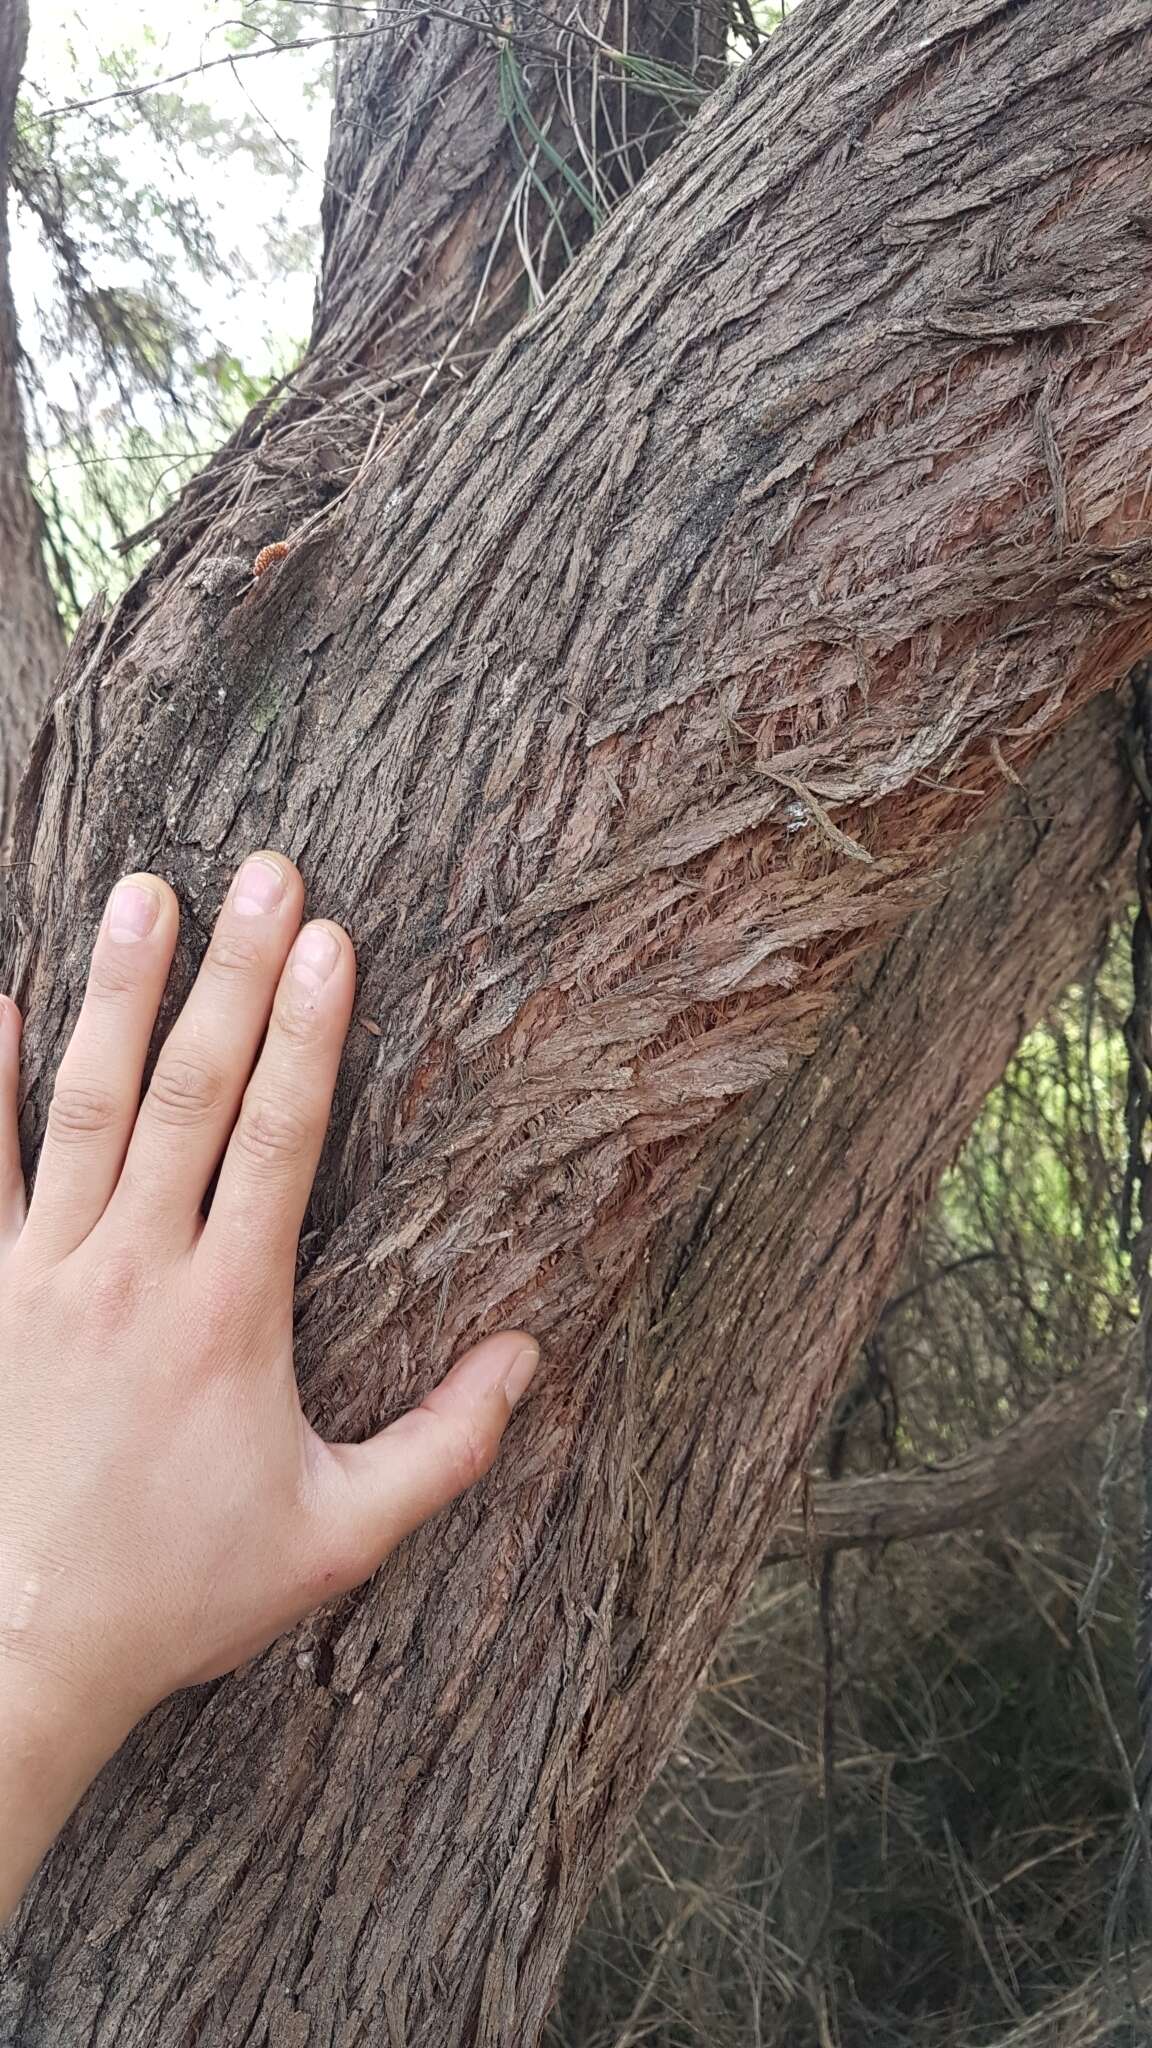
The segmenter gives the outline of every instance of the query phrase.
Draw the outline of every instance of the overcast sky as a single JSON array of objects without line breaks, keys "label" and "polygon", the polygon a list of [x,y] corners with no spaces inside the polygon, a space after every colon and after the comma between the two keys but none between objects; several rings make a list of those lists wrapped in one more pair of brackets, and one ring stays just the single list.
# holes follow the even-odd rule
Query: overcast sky
[{"label": "overcast sky", "polygon": [[[263,119],[290,147],[297,161],[293,179],[256,173],[246,152],[218,163],[186,150],[180,169],[208,217],[219,247],[230,255],[230,278],[206,292],[203,281],[188,282],[188,296],[204,309],[209,327],[244,364],[259,372],[263,357],[308,336],[314,275],[310,261],[287,276],[275,276],[267,248],[267,222],[280,215],[289,230],[318,222],[329,113],[322,94],[311,104],[305,88],[317,71],[317,52],[270,54],[254,62],[212,69],[174,89],[204,103],[226,119]],[[85,0],[82,11],[43,0],[34,8],[26,73],[32,105],[63,104],[77,97],[78,82],[95,76],[98,54],[127,47],[142,52],[149,71],[158,77],[227,53],[221,25],[237,19],[236,0]],[[47,274],[33,231],[16,220],[13,249],[13,280],[26,337],[35,344],[35,301]],[[145,184],[164,171],[155,162],[155,146],[139,128],[133,139],[116,145],[128,176]],[[99,281],[122,285],[136,282],[127,268]],[[67,118],[81,124],[89,117],[79,111]]]}]

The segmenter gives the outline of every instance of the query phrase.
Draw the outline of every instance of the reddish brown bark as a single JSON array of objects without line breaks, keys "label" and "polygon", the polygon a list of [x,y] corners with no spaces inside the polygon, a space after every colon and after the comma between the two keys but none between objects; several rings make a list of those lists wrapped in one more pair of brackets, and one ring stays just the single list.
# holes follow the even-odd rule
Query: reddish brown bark
[{"label": "reddish brown bark", "polygon": [[8,168],[17,93],[29,30],[26,0],[0,0],[0,859],[4,856],[9,818],[16,782],[63,659],[65,643],[44,559],[42,518],[29,483],[28,452],[18,375],[19,343],[9,272]]},{"label": "reddish brown bark", "polygon": [[[1138,653],[1149,632],[1152,249],[1140,226],[1152,131],[1152,32],[1142,5],[925,3],[914,12],[810,1],[794,29],[715,103],[445,419],[417,426],[248,593],[207,571],[213,535],[173,531],[164,561],[84,643],[21,800],[18,980],[31,1008],[29,1145],[81,981],[90,919],[124,859],[162,866],[194,908],[183,975],[235,854],[256,839],[286,846],[360,943],[364,1031],[354,1031],[300,1286],[300,1363],[309,1410],[333,1430],[358,1430],[412,1397],[463,1333],[513,1315],[543,1331],[550,1363],[493,1480],[356,1597],[240,1678],[157,1715],[108,1777],[30,1901],[0,2017],[23,2044],[504,2044],[535,2039],[572,1928],[798,1475],[814,1431],[934,1181],[1025,1024],[1087,951],[1109,902],[1128,829],[1112,720],[1090,710],[1037,764],[1029,813],[1006,779]],[[865,971],[860,957],[941,890],[960,847],[987,832],[945,899]]]}]

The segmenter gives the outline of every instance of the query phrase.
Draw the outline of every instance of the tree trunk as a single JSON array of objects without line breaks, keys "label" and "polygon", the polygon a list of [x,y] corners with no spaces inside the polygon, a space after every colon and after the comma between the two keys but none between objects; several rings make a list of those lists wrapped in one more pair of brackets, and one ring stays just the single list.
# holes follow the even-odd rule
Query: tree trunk
[{"label": "tree trunk", "polygon": [[42,518],[30,486],[27,448],[18,372],[19,346],[9,271],[9,236],[7,210],[8,169],[17,93],[27,43],[28,19],[26,0],[0,0],[0,860],[4,859],[14,788],[64,656],[65,642],[44,558]]},{"label": "tree trunk", "polygon": [[766,1548],[818,1422],[891,1282],[909,1232],[1020,1035],[1093,948],[1129,872],[1131,812],[1114,705],[1088,707],[1018,792],[1008,791],[941,898],[863,969],[843,1014],[830,1021],[810,1058],[717,1131],[699,1191],[655,1239],[646,1277],[596,1356],[572,1357],[526,1415],[485,1495],[413,1544],[375,1589],[277,1647],[252,1676],[184,1695],[152,1718],[100,1784],[44,1873],[0,1973],[0,2039],[10,2048],[194,2044],[518,2044],[534,2041],[572,1934],[651,1775],[675,1737],[703,1665]]},{"label": "tree trunk", "polygon": [[171,1702],[108,1773],[32,1895],[0,2002],[2,2037],[28,2048],[528,2045],[537,2037],[569,1936],[799,1475],[808,1446],[933,1185],[1026,1024],[1090,949],[1111,902],[1129,828],[1113,713],[1091,708],[1012,786],[1064,718],[1122,673],[1149,637],[1152,248],[1141,226],[1152,131],[1152,32],[1142,0],[876,6],[816,1],[716,100],[446,416],[415,423],[250,588],[228,569],[237,512],[201,532],[174,526],[160,564],[82,638],[19,802],[16,979],[30,1012],[27,1140],[35,1142],[102,894],[125,861],[161,867],[191,906],[185,982],[230,863],[254,841],[283,845],[358,939],[362,993],[300,1280],[299,1359],[308,1412],[332,1433],[359,1433],[413,1398],[463,1336],[510,1316],[542,1332],[550,1361],[493,1478],[365,1588],[232,1681]]}]

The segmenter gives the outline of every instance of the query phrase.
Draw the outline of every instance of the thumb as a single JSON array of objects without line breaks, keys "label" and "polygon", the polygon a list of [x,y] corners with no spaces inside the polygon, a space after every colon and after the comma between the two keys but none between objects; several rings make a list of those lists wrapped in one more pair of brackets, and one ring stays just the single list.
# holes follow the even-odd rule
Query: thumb
[{"label": "thumb", "polygon": [[350,1584],[367,1577],[405,1537],[487,1472],[493,1462],[512,1409],[528,1387],[539,1361],[539,1345],[525,1332],[509,1331],[493,1336],[463,1355],[437,1387],[417,1406],[362,1444],[326,1446],[336,1467],[338,1509],[355,1575]]}]

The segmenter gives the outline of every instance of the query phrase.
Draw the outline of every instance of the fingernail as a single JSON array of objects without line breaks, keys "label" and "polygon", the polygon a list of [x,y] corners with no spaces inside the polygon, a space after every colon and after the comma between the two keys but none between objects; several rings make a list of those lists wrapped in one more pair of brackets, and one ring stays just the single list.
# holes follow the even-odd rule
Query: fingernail
[{"label": "fingernail", "polygon": [[289,960],[293,979],[309,993],[318,991],[330,977],[340,956],[339,942],[329,928],[321,924],[305,926],[296,941]]},{"label": "fingernail", "polygon": [[539,1346],[534,1342],[528,1342],[516,1352],[504,1377],[503,1388],[509,1407],[513,1408],[524,1395],[536,1372],[540,1358]]},{"label": "fingernail", "polygon": [[138,882],[129,880],[119,883],[113,892],[109,909],[108,928],[111,938],[122,943],[135,943],[146,937],[155,924],[159,908],[159,898],[157,892]]},{"label": "fingernail", "polygon": [[281,866],[260,856],[253,856],[244,862],[237,876],[233,893],[233,907],[237,913],[246,916],[265,915],[275,910],[284,898],[286,879]]}]

